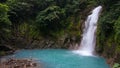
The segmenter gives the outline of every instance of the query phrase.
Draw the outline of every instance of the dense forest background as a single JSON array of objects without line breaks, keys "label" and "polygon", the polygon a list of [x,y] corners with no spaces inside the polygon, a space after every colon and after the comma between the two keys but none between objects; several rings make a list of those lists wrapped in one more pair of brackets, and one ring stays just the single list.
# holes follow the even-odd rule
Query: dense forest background
[{"label": "dense forest background", "polygon": [[4,46],[9,46],[15,49],[28,48],[65,48],[70,49],[78,46],[76,45],[80,43],[81,36],[82,34],[82,30],[84,27],[84,22],[92,9],[99,5],[103,6],[103,9],[99,19],[97,33],[96,31],[97,37],[97,44],[96,51],[101,55],[107,58],[112,58],[115,60],[112,62],[116,62],[120,63],[120,0],[0,0],[0,46],[6,45]]}]

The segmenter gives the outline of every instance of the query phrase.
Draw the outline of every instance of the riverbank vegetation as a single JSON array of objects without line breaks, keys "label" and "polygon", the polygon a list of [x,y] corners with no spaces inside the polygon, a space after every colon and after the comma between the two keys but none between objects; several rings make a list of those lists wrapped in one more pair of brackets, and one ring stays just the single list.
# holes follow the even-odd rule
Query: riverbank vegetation
[{"label": "riverbank vegetation", "polygon": [[[84,29],[84,22],[87,16],[88,15],[89,15],[91,10],[95,7],[99,5],[102,5],[103,7],[102,13],[99,20],[97,32],[97,44],[96,51],[101,55],[109,59],[113,59],[112,60],[110,64],[112,64],[115,62],[120,63],[120,6],[120,1],[118,0],[93,0],[87,1],[89,0],[1,0],[0,3],[0,45],[3,46],[9,46],[13,48],[13,49],[34,48],[41,48],[39,49],[48,48],[70,48],[70,49],[75,47],[81,42],[79,42],[81,38],[82,32],[83,27]],[[1,51],[0,54],[5,52]]]}]

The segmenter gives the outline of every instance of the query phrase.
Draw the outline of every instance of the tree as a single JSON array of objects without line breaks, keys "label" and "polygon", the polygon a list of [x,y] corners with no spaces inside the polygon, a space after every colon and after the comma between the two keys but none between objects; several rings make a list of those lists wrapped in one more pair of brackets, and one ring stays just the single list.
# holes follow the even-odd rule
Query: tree
[{"label": "tree", "polygon": [[51,6],[47,8],[39,13],[36,19],[37,28],[39,29],[43,36],[44,35],[52,35],[54,33],[59,32],[64,29],[68,27],[69,25],[69,23],[68,22],[64,22],[65,18],[66,18],[65,13],[65,11],[59,7],[57,6]]},{"label": "tree", "polygon": [[6,37],[8,36],[6,34],[11,31],[9,29],[9,28],[11,24],[11,23],[8,18],[8,14],[7,16],[8,10],[9,10],[7,5],[3,4],[0,3],[0,38],[1,36],[0,40],[1,38],[0,42],[1,40],[5,40],[5,36]]}]

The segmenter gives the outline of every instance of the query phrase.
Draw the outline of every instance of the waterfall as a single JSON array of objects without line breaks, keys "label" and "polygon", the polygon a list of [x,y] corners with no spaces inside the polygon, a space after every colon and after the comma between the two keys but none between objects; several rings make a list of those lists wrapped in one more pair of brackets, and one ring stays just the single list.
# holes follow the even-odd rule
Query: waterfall
[{"label": "waterfall", "polygon": [[96,40],[96,34],[95,34],[97,26],[97,23],[100,12],[102,8],[102,6],[100,6],[96,7],[96,8],[92,10],[92,14],[91,14],[88,16],[86,21],[85,22],[85,28],[83,29],[83,33],[82,38],[79,49],[75,51],[74,52],[81,55],[86,56],[91,56],[95,55],[93,54],[95,50]]}]

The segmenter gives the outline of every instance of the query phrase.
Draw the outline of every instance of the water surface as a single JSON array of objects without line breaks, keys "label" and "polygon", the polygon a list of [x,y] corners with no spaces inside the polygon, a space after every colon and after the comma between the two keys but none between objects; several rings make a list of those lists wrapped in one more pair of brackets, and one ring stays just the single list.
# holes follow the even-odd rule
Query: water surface
[{"label": "water surface", "polygon": [[46,49],[42,50],[21,50],[17,52],[13,55],[15,58],[33,58],[37,60],[37,61],[42,63],[43,65],[44,63],[44,68],[108,68],[110,67],[106,64],[104,59],[100,57],[93,57],[85,56],[81,56],[77,54],[74,54],[72,51],[60,49]]}]

